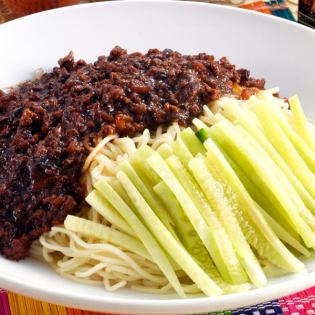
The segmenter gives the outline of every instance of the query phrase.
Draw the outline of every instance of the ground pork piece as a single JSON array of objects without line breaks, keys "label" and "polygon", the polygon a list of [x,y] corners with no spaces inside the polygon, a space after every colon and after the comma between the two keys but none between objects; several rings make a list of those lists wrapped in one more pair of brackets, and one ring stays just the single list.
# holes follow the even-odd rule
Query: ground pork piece
[{"label": "ground pork piece", "polygon": [[83,143],[95,144],[94,139],[116,133],[125,136],[132,136],[147,128],[154,129],[160,124],[166,124],[176,121],[184,127],[203,112],[203,105],[222,96],[233,94],[233,85],[244,87],[244,97],[248,97],[255,89],[264,88],[264,80],[251,79],[248,71],[243,69],[238,70],[224,57],[217,61],[213,56],[203,53],[191,56],[186,56],[169,49],[164,50],[152,49],[145,54],[137,53],[128,54],[127,51],[117,46],[110,52],[109,56],[100,56],[96,62],[88,64],[84,60],[75,61],[72,53],[59,60],[59,65],[50,72],[41,74],[34,79],[23,83],[10,92],[0,91],[0,253],[11,259],[20,260],[26,256],[32,241],[55,225],[63,222],[67,214],[80,210],[85,196],[85,189],[80,180],[82,166],[88,153]]}]

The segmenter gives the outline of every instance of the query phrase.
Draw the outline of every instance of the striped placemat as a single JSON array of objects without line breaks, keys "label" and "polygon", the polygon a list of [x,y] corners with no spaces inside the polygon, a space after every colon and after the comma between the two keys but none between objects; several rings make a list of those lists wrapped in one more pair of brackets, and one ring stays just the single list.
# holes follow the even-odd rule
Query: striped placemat
[{"label": "striped placemat", "polygon": [[[314,287],[307,290],[273,301],[249,307],[232,310],[227,310],[216,313],[210,313],[208,314],[225,315],[276,315],[280,314],[289,315],[310,315],[315,314],[315,287]],[[97,313],[79,310],[56,305],[45,302],[39,301],[9,292],[0,289],[0,315],[94,315],[101,315],[106,313]],[[106,315],[112,315],[107,312]]]}]

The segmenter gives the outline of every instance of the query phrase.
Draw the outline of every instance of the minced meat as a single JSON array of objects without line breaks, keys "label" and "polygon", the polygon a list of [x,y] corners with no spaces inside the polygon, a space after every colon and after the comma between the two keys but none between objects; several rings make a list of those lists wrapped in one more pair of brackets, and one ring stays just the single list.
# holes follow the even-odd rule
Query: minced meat
[{"label": "minced meat", "polygon": [[108,57],[102,56],[94,63],[88,64],[82,60],[75,62],[72,53],[59,61],[59,66],[38,78],[25,82],[6,94],[0,89],[0,253],[11,259],[20,260],[26,256],[32,241],[55,225],[63,222],[67,214],[78,211],[82,205],[86,191],[81,180],[81,169],[87,154],[83,142],[88,141],[92,146],[96,138],[115,133],[130,137],[146,128],[154,129],[159,125],[175,121],[184,126],[190,123],[193,117],[200,115],[204,104],[225,95],[233,94],[233,85],[242,86],[251,90],[264,88],[264,80],[257,80],[249,77],[249,72],[243,69],[237,70],[225,57],[216,62],[213,56],[204,53],[193,56],[184,56],[169,49],[162,51],[151,49],[145,54],[137,53],[127,54],[126,50],[116,46]]}]

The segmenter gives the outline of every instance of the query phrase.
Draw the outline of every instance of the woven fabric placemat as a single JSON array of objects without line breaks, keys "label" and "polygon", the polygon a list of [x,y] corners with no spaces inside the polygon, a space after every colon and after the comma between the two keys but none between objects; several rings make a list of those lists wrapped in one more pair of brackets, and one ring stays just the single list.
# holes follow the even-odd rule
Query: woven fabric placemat
[{"label": "woven fabric placemat", "polygon": [[[270,315],[274,314],[295,315],[310,315],[315,314],[315,287],[280,299],[249,307],[233,310],[224,310],[219,313],[211,313],[219,315]],[[30,298],[0,289],[0,315],[93,315],[102,314],[78,310],[35,300]],[[205,0],[201,2],[219,3],[227,5],[240,6],[245,8],[279,16],[286,18],[292,19],[296,18],[297,8],[297,0],[279,0],[266,2],[260,1],[255,2],[246,0]],[[4,5],[2,0],[0,0],[0,24],[15,18],[14,14]],[[96,1],[81,1],[82,3],[87,2],[97,2]],[[108,312],[106,315],[110,315]]]}]

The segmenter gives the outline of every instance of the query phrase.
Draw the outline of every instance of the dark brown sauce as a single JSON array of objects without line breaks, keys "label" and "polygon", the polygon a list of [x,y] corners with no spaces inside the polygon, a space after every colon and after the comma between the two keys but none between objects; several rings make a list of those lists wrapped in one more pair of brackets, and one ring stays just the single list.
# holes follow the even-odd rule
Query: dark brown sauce
[{"label": "dark brown sauce", "polygon": [[0,253],[11,259],[18,260],[25,257],[32,241],[55,225],[63,222],[68,213],[78,211],[84,199],[84,186],[80,183],[81,169],[87,154],[83,144],[84,139],[92,144],[96,137],[102,137],[114,133],[131,136],[148,128],[153,129],[162,124],[178,121],[182,125],[188,125],[194,117],[200,115],[204,104],[225,95],[233,94],[234,85],[245,87],[245,94],[250,95],[254,90],[264,88],[264,80],[251,79],[247,70],[237,70],[225,57],[216,62],[213,56],[202,54],[194,56],[185,56],[170,50],[161,51],[154,49],[145,54],[137,53],[130,54],[116,46],[108,57],[102,56],[95,63],[89,64],[81,60],[75,62],[71,53],[59,61],[60,66],[34,80],[25,82],[9,93],[0,92]]}]

